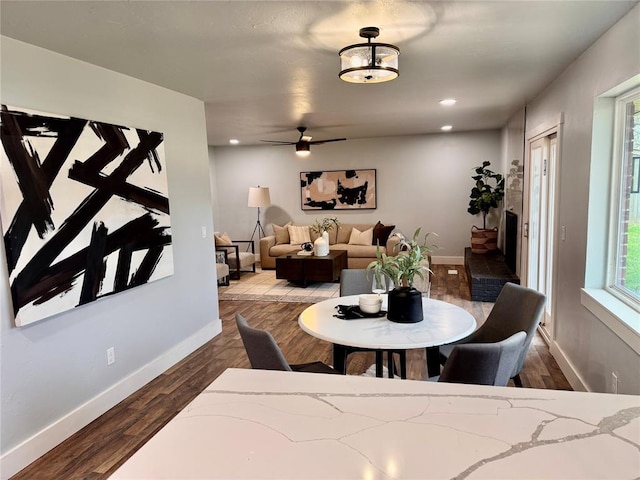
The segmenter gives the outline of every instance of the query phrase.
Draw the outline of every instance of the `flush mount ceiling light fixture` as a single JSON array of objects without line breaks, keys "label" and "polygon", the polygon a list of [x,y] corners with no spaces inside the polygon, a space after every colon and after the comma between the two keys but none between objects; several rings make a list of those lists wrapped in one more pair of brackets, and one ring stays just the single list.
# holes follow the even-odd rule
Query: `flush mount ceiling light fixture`
[{"label": "flush mount ceiling light fixture", "polygon": [[341,61],[341,69],[339,76],[342,80],[352,83],[379,83],[389,81],[398,77],[399,73],[398,66],[399,48],[394,45],[372,42],[372,38],[378,37],[380,30],[376,27],[364,27],[359,30],[360,37],[368,39],[367,43],[354,44],[343,48],[339,53]]}]

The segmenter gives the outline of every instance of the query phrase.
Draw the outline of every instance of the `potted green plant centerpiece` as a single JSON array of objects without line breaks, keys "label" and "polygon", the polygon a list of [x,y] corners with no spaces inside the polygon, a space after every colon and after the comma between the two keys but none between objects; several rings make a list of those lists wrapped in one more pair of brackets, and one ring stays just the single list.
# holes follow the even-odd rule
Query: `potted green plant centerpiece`
[{"label": "potted green plant centerpiece", "polygon": [[472,253],[484,253],[497,249],[497,228],[487,229],[486,220],[487,215],[492,208],[497,208],[499,203],[504,198],[504,179],[502,175],[487,168],[491,165],[489,161],[484,161],[482,165],[475,168],[475,174],[471,178],[476,182],[471,191],[468,212],[473,215],[482,214],[483,222],[482,230],[475,226],[472,227],[471,248]]},{"label": "potted green plant centerpiece", "polygon": [[338,226],[340,222],[335,218],[328,218],[327,217],[320,219],[316,219],[314,223],[310,228],[311,231],[315,233],[318,237],[314,242],[314,256],[327,256],[329,253],[329,241],[328,230]]},{"label": "potted green plant centerpiece", "polygon": [[382,253],[378,245],[377,254],[377,259],[367,266],[367,272],[372,272],[375,278],[380,278],[385,274],[394,282],[394,288],[388,293],[388,307],[387,318],[392,321],[402,323],[416,323],[423,320],[422,301],[422,296],[420,291],[413,287],[414,279],[419,278],[423,280],[431,271],[428,266],[428,256],[432,249],[426,243],[429,233],[424,236],[422,243],[420,243],[420,227],[415,232],[411,240],[402,239],[397,246],[399,253],[393,257]]}]

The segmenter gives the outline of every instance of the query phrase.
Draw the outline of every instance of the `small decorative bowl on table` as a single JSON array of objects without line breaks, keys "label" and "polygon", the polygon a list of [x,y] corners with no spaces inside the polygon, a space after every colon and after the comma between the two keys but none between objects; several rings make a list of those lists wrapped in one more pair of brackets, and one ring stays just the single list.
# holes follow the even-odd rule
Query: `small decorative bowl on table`
[{"label": "small decorative bowl on table", "polygon": [[375,314],[381,311],[382,303],[382,296],[375,294],[363,294],[359,296],[359,307],[362,312],[371,314]]}]

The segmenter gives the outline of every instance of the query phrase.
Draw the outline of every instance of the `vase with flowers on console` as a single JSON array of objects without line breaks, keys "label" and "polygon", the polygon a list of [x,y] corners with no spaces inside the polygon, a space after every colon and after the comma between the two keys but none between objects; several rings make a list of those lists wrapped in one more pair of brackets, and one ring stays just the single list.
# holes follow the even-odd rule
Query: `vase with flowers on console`
[{"label": "vase with flowers on console", "polygon": [[317,219],[310,228],[313,232],[317,234],[318,236],[314,242],[314,256],[327,256],[329,253],[329,237],[328,230],[339,225],[337,218],[323,218],[321,219]]},{"label": "vase with flowers on console", "polygon": [[388,294],[387,319],[399,323],[416,323],[423,320],[422,299],[422,293],[413,286],[414,282],[417,278],[424,280],[431,272],[428,266],[428,256],[431,250],[426,241],[429,234],[424,235],[423,243],[419,243],[420,227],[415,232],[411,240],[402,239],[397,246],[399,253],[394,256],[388,256],[380,251],[379,245],[376,254],[378,258],[367,266],[367,270],[375,276],[388,275],[396,286]]}]

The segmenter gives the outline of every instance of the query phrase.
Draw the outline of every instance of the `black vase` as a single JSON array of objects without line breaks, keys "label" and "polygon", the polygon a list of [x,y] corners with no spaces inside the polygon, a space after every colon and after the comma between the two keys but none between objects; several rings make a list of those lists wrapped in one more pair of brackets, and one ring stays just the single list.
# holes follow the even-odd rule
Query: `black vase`
[{"label": "black vase", "polygon": [[412,287],[399,287],[392,290],[388,293],[388,311],[387,316],[388,320],[400,323],[416,323],[423,320],[422,299],[421,292]]}]

